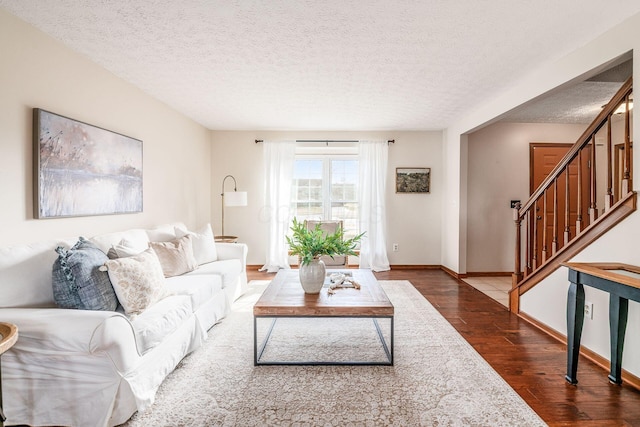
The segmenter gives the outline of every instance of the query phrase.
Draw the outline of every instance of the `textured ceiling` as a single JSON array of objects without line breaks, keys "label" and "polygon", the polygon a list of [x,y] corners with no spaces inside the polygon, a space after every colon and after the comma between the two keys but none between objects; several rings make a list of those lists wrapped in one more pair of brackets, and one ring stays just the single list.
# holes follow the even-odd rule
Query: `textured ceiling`
[{"label": "textured ceiling", "polygon": [[633,60],[630,53],[620,58],[603,71],[584,81],[580,81],[562,88],[557,88],[528,102],[506,114],[501,120],[506,122],[539,123],[587,124],[591,123],[620,88],[632,75],[633,69]]},{"label": "textured ceiling", "polygon": [[483,101],[513,85],[517,80],[545,62],[559,59],[640,10],[640,1],[630,0],[477,0],[369,0],[274,0],[268,1],[246,0],[0,0],[0,6],[210,129],[347,130],[416,130],[445,128],[455,117],[481,105]]},{"label": "textured ceiling", "polygon": [[621,86],[621,83],[609,82],[586,82],[579,83],[561,91],[542,98],[515,110],[501,120],[507,122],[533,123],[590,124]]}]

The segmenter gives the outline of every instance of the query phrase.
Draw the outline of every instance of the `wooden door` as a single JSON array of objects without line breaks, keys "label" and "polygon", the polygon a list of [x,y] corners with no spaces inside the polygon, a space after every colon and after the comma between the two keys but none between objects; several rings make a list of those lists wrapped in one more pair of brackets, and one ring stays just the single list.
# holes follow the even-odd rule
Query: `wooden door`
[{"label": "wooden door", "polygon": [[[571,238],[577,234],[576,224],[580,216],[582,223],[581,229],[585,228],[588,222],[589,192],[589,174],[590,148],[586,147],[580,158],[574,159],[569,166],[567,184],[567,172],[562,173],[557,180],[556,184],[549,187],[545,195],[536,202],[535,210],[536,216],[530,219],[529,227],[534,231],[535,237],[530,243],[531,251],[534,258],[533,270],[565,245],[565,233]],[[530,194],[534,192],[564,157],[573,144],[539,143],[530,143]],[[582,172],[581,177],[581,209],[578,209],[577,193],[578,189],[578,165],[581,161]],[[569,210],[565,208],[569,199]],[[569,192],[569,197],[567,197],[567,187]]]}]

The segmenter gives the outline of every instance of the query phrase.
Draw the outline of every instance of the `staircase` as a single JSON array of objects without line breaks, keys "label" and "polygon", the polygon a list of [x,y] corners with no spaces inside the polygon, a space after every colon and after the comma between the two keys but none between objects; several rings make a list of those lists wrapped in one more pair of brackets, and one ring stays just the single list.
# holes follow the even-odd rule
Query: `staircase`
[{"label": "staircase", "polygon": [[520,296],[526,292],[610,229],[636,209],[636,193],[632,191],[632,144],[630,131],[631,117],[630,107],[633,99],[632,82],[629,78],[561,160],[532,194],[528,200],[514,208],[514,218],[516,229],[515,264],[510,295],[510,311],[518,314]]}]

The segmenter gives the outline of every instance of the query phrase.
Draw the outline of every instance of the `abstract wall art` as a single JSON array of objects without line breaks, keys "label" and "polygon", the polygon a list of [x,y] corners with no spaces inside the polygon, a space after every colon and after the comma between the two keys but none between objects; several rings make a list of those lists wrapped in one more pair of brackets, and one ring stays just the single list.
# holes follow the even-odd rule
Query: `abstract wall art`
[{"label": "abstract wall art", "polygon": [[143,152],[142,141],[37,108],[33,110],[34,122],[34,218],[50,218],[133,213],[143,212]]}]

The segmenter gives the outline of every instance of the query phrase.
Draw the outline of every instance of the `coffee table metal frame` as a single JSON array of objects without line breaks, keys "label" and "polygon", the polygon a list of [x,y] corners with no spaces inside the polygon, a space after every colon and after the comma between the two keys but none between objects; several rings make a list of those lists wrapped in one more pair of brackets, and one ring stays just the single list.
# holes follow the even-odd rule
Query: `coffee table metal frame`
[{"label": "coffee table metal frame", "polygon": [[[392,366],[394,362],[394,322],[393,307],[390,303],[392,315],[370,314],[298,314],[255,314],[254,308],[254,365],[337,365]],[[370,318],[373,322],[387,359],[386,361],[375,362],[363,361],[260,361],[265,350],[277,321],[280,318]],[[262,342],[258,345],[258,319],[264,319],[271,318],[273,319]],[[388,344],[380,325],[378,319],[389,319],[390,330],[389,341]],[[325,287],[321,292],[328,292]],[[341,296],[335,295],[336,299]],[[372,276],[371,272],[366,272]]]},{"label": "coffee table metal frame", "polygon": [[[351,316],[342,315],[324,316],[294,316],[256,315],[254,318],[254,366],[263,365],[354,365],[375,366],[379,365],[388,366],[393,366],[394,332],[394,316],[359,316],[355,315]],[[382,346],[388,361],[375,362],[355,361],[273,361],[263,362],[260,360],[264,352],[276,322],[280,318],[368,318],[372,319]],[[264,338],[258,347],[257,324],[259,318],[272,318],[273,320]],[[383,332],[378,322],[378,319],[390,319],[390,334],[389,345],[385,340]]]}]

